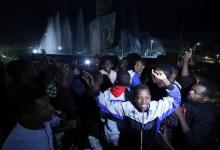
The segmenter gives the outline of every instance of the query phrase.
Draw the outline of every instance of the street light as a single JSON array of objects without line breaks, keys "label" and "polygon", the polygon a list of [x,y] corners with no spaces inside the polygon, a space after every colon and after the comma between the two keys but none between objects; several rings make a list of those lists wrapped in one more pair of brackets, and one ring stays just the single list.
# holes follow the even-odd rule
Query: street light
[{"label": "street light", "polygon": [[200,42],[198,42],[194,45],[193,50],[194,54],[195,53],[196,47],[200,45]]},{"label": "street light", "polygon": [[149,41],[151,42],[151,52],[152,50],[152,46],[154,41],[153,40]]}]

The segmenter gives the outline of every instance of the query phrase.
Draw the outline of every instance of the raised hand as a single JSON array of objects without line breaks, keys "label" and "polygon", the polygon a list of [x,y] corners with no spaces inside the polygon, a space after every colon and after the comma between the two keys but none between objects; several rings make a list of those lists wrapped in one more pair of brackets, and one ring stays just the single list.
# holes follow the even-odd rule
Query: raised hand
[{"label": "raised hand", "polygon": [[166,126],[162,126],[160,130],[159,129],[159,133],[164,141],[168,141],[167,131],[167,127]]},{"label": "raised hand", "polygon": [[173,146],[171,144],[168,138],[167,133],[167,127],[166,126],[162,126],[161,129],[160,131],[159,129],[159,133],[163,140],[166,144],[168,146],[169,150],[175,150]]},{"label": "raised hand", "polygon": [[152,69],[152,75],[156,78],[160,80],[163,80],[167,79],[167,78],[164,72],[163,71],[159,71]]},{"label": "raised hand", "polygon": [[82,78],[85,82],[89,88],[93,88],[95,85],[94,79],[91,74],[85,71],[83,71],[82,74],[81,78],[82,76]]}]

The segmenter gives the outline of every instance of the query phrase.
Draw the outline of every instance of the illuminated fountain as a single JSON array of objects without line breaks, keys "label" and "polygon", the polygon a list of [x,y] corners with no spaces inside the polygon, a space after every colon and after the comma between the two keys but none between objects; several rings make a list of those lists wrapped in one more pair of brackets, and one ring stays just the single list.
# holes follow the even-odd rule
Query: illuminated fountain
[{"label": "illuminated fountain", "polygon": [[72,32],[68,18],[65,18],[63,27],[62,28],[61,43],[63,43],[59,45],[62,45],[62,52],[65,53],[71,54],[73,52],[72,48],[73,50],[72,44],[73,46],[72,41],[73,43],[72,36]]},{"label": "illuminated fountain", "polygon": [[159,40],[156,39],[151,37],[150,35],[146,33],[142,33],[132,34],[128,31],[122,31],[121,34],[120,47],[121,53],[121,57],[123,57],[130,53],[136,53],[144,57],[149,58],[157,58],[157,56],[161,55],[165,55],[165,51],[162,45]]},{"label": "illuminated fountain", "polygon": [[82,8],[80,8],[77,20],[76,29],[76,38],[75,47],[75,51],[73,52],[80,54],[85,50],[85,28],[83,14]]},{"label": "illuminated fountain", "polygon": [[51,17],[48,22],[46,30],[37,49],[35,49],[35,53],[41,53],[42,48],[43,49],[45,50],[47,54],[63,54],[63,53],[67,54],[71,54],[72,52],[72,31],[71,26],[67,17],[62,22],[58,13],[56,16],[57,17]]},{"label": "illuminated fountain", "polygon": [[143,57],[150,58],[156,58],[160,55],[166,55],[166,53],[161,43],[158,39],[153,38],[146,40],[147,39],[143,39],[143,42],[148,44],[145,45],[145,48],[144,46],[142,47]]}]

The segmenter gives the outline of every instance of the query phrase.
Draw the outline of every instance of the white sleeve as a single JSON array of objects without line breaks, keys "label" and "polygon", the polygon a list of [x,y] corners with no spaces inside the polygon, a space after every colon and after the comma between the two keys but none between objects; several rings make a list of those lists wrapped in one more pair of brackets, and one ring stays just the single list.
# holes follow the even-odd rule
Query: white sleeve
[{"label": "white sleeve", "polygon": [[99,96],[95,98],[96,100],[96,102],[103,113],[104,112],[110,114],[115,117],[119,119],[123,119],[123,115],[124,117],[130,109],[129,109],[131,105],[131,103],[127,101],[123,102],[119,101],[115,103],[111,103],[110,100],[110,95],[109,91],[105,91],[105,92],[100,94]]},{"label": "white sleeve", "polygon": [[179,107],[179,106],[181,102],[181,95],[178,87],[176,86],[172,86],[175,87],[171,90],[166,89],[166,90],[168,94],[168,96],[166,97],[162,97],[164,98],[158,101],[152,101],[150,104],[150,106],[154,107],[151,109],[154,110],[153,115],[153,116],[157,117],[161,120],[162,120],[168,116],[170,114],[175,111],[176,108]]}]

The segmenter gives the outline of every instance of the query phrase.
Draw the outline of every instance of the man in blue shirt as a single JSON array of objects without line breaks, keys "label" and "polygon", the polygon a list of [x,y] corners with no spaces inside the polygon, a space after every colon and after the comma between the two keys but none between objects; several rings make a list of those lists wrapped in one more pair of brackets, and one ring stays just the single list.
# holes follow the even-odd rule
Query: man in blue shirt
[{"label": "man in blue shirt", "polygon": [[136,60],[134,67],[134,70],[130,70],[128,71],[130,75],[131,79],[131,88],[133,88],[137,85],[141,84],[141,79],[140,81],[141,74],[144,69],[146,65],[145,66],[145,61],[142,59],[138,59],[140,60]]},{"label": "man in blue shirt", "polygon": [[22,90],[17,94],[14,96],[20,100],[18,106],[17,105],[18,111],[17,109],[18,115],[18,121],[16,125],[13,129],[3,145],[2,150],[15,150],[13,149],[20,150],[54,150],[53,143],[53,138],[52,127],[54,127],[60,123],[60,119],[56,117],[53,117],[54,112],[54,108],[51,106],[49,97],[39,90],[40,89],[34,88],[27,88]]}]

